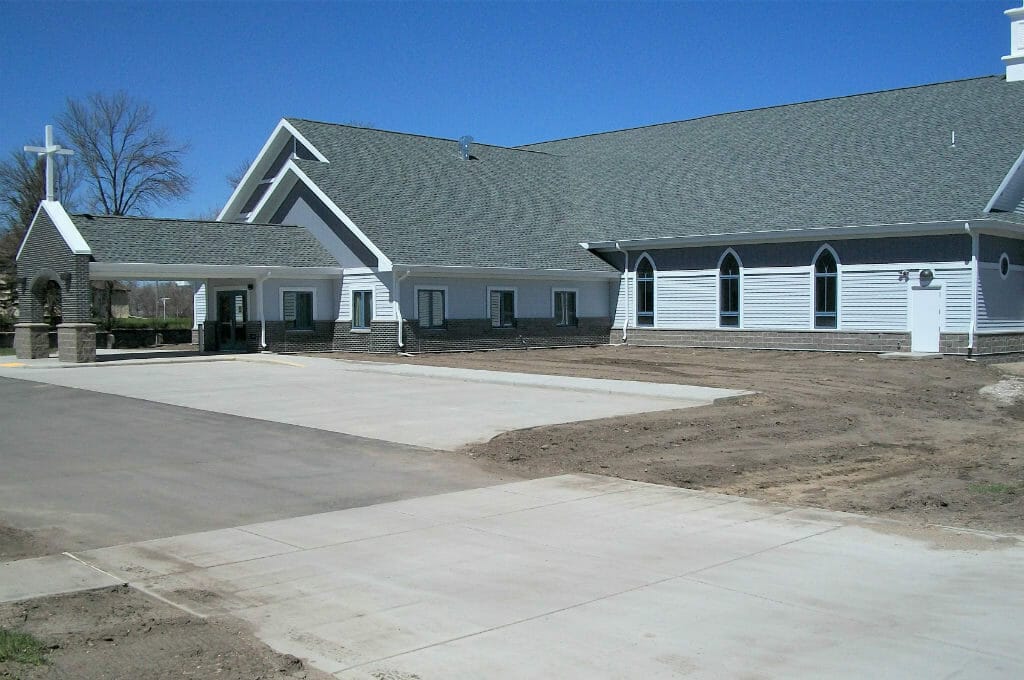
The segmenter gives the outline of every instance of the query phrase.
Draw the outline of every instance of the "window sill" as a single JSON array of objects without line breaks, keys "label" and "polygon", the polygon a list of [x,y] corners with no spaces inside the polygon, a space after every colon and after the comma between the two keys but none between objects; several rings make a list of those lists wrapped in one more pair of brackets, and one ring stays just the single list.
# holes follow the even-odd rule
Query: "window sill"
[{"label": "window sill", "polygon": [[311,328],[304,328],[300,329],[286,329],[286,333],[313,333],[315,329]]},{"label": "window sill", "polygon": [[362,334],[368,334],[373,331],[369,328],[351,328],[350,331],[351,333]]}]

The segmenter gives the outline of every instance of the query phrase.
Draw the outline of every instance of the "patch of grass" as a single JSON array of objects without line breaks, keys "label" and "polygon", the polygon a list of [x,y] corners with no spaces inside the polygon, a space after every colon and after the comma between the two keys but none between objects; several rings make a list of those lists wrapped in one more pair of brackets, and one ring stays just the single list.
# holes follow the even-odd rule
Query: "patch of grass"
[{"label": "patch of grass", "polygon": [[41,665],[46,663],[47,648],[43,643],[30,634],[0,627],[0,662],[9,661],[33,665]]},{"label": "patch of grass", "polygon": [[0,348],[0,356],[7,356],[14,355],[16,351],[12,348]]},{"label": "patch of grass", "polygon": [[1021,486],[1017,485],[998,483],[987,483],[983,484],[972,484],[969,488],[972,492],[993,495],[1013,495],[1021,491]]}]

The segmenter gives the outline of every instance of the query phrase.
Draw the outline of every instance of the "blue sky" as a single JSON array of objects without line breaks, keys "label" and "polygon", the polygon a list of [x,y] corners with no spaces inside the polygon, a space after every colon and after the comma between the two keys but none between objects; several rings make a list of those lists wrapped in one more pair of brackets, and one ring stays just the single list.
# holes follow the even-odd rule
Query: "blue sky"
[{"label": "blue sky", "polygon": [[42,129],[63,107],[65,98],[123,89],[153,105],[163,126],[193,145],[185,166],[196,182],[190,199],[156,210],[163,216],[188,217],[216,211],[231,193],[224,176],[257,152],[281,116],[294,116],[451,138],[467,134],[484,143],[514,145],[736,110],[1004,72],[1000,57],[1009,51],[1009,22],[1002,11],[1020,4],[1014,0],[945,2],[375,2],[0,2],[0,154],[42,137]]}]

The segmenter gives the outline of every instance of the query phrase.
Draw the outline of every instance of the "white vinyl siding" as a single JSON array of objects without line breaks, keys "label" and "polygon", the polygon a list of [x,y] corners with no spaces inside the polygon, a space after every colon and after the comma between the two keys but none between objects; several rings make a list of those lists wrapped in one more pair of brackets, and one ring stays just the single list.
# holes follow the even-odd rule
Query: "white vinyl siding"
[{"label": "white vinyl siding", "polygon": [[943,285],[944,301],[944,309],[942,330],[946,332],[969,332],[971,320],[971,269],[965,268],[952,270],[934,269],[935,281]]},{"label": "white vinyl siding", "polygon": [[663,327],[693,329],[708,329],[717,327],[717,272],[707,271],[697,275],[683,276],[675,276],[669,273],[663,273],[658,276],[657,300],[656,307],[658,311],[658,326]]},{"label": "white vinyl siding", "polygon": [[840,292],[840,315],[842,330],[853,331],[903,331],[907,329],[908,317],[908,284],[900,279],[900,269],[861,271],[845,267],[841,273]]},{"label": "white vinyl siding", "polygon": [[193,316],[194,320],[193,329],[198,329],[198,325],[206,323],[207,303],[207,284],[204,282],[194,282]]},{"label": "white vinyl siding", "polygon": [[811,268],[795,268],[792,272],[759,273],[755,270],[749,269],[744,270],[741,297],[743,328],[748,329],[807,329],[811,327],[811,309],[812,303]]},{"label": "white vinyl siding", "polygon": [[372,290],[374,305],[374,320],[389,321],[394,319],[394,308],[390,290],[375,273],[360,273],[356,274],[344,274],[342,281],[342,287],[339,306],[338,319],[342,321],[352,321],[352,290]]},{"label": "white vinyl siding", "polygon": [[623,327],[624,321],[628,314],[626,307],[628,286],[623,284],[621,279],[611,283],[609,291],[609,302],[612,306],[613,313],[612,326],[619,329]]}]

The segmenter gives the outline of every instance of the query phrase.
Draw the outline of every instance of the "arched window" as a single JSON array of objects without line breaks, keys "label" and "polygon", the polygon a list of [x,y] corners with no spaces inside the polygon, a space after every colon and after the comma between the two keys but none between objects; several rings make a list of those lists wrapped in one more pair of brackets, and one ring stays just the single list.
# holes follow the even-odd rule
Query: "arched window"
[{"label": "arched window", "polygon": [[838,280],[837,263],[834,253],[826,247],[820,253],[815,262],[814,269],[814,328],[837,328],[837,288]]},{"label": "arched window", "polygon": [[636,272],[636,287],[637,291],[636,308],[636,326],[654,326],[654,271],[653,264],[649,257],[643,255],[638,264]]},{"label": "arched window", "polygon": [[736,256],[731,252],[727,252],[721,262],[719,270],[719,299],[720,327],[739,327],[740,323],[739,311],[740,307],[740,269]]}]

